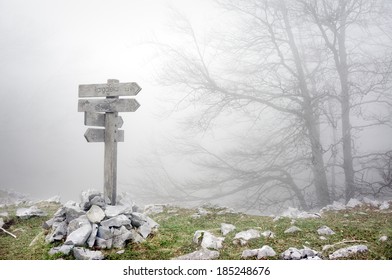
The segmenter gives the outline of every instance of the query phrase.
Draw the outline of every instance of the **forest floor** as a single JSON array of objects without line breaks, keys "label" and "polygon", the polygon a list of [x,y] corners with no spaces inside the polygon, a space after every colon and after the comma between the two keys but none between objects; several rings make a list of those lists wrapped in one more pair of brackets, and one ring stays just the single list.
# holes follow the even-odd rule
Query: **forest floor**
[{"label": "forest floor", "polygon": [[[122,254],[117,253],[120,249],[104,250],[105,259],[128,260],[163,260],[170,259],[199,250],[201,245],[193,243],[193,236],[198,229],[208,231],[216,236],[222,236],[220,231],[221,223],[233,224],[237,229],[226,235],[218,259],[225,260],[240,260],[243,250],[260,248],[264,245],[268,245],[274,249],[277,255],[267,259],[280,259],[283,252],[292,246],[301,249],[305,246],[319,252],[322,259],[328,259],[328,255],[340,248],[361,244],[369,247],[367,252],[352,255],[346,259],[379,260],[392,260],[392,209],[382,210],[367,205],[344,210],[323,212],[320,218],[294,219],[284,217],[277,219],[267,216],[257,216],[240,213],[225,213],[222,208],[216,207],[204,208],[208,212],[203,216],[195,218],[196,209],[187,209],[168,206],[160,213],[148,215],[161,225],[157,232],[147,238],[145,242],[138,244],[128,244]],[[62,205],[54,203],[42,203],[37,206],[49,213],[47,217],[35,217],[28,219],[21,219],[15,216],[16,206],[9,206],[0,208],[0,213],[9,212],[8,218],[4,218],[4,229],[16,236],[16,238],[0,230],[0,260],[28,260],[73,259],[72,254],[65,256],[57,254],[51,256],[48,252],[53,247],[60,244],[45,244],[45,235],[41,225]],[[261,231],[271,231],[275,234],[273,238],[262,237],[249,241],[248,245],[242,246],[233,244],[234,234],[249,229],[255,229]],[[322,240],[316,230],[322,226],[329,226],[336,234],[325,236]],[[301,231],[289,234],[284,231],[293,225],[297,226]],[[324,245],[335,245],[331,248],[323,251]],[[381,241],[380,236],[387,236],[387,241]]]}]

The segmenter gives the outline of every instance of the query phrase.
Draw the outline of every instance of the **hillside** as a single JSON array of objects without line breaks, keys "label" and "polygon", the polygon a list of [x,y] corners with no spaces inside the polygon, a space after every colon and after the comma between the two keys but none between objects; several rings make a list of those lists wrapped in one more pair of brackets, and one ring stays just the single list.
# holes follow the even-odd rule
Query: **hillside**
[{"label": "hillside", "polygon": [[[200,238],[199,243],[193,242],[196,231],[200,231],[199,237],[203,237],[207,232],[215,237],[222,237],[221,228],[222,223],[235,225],[235,230],[226,235],[219,250],[219,259],[242,259],[245,250],[258,249],[265,245],[270,246],[276,252],[275,256],[265,257],[269,259],[282,259],[281,254],[290,248],[309,248],[318,252],[317,256],[323,259],[328,259],[331,254],[340,248],[357,245],[365,245],[368,250],[345,257],[345,259],[356,259],[377,260],[392,259],[392,213],[391,208],[383,210],[369,204],[363,204],[352,208],[348,208],[338,211],[323,211],[321,217],[309,218],[300,218],[255,216],[231,212],[226,209],[212,206],[195,209],[187,209],[170,206],[160,206],[159,211],[149,213],[150,217],[160,224],[159,230],[139,244],[127,244],[124,250],[115,249],[103,250],[105,259],[144,259],[148,260],[159,259],[172,259],[201,249]],[[0,217],[3,221],[3,228],[17,237],[15,238],[0,229],[0,259],[23,260],[35,260],[64,258],[65,259],[74,259],[72,254],[65,256],[60,253],[49,255],[48,251],[59,243],[46,244],[44,231],[41,225],[62,205],[51,202],[42,202],[35,205],[49,214],[45,217],[34,217],[27,219],[21,219],[16,216],[16,207],[3,205],[0,209]],[[268,235],[249,240],[246,245],[232,244],[237,233],[250,229],[263,233],[269,231]],[[320,234],[316,231],[324,226],[328,227],[335,233],[331,235]],[[299,231],[291,233],[284,232],[292,226],[298,227]],[[247,256],[251,259],[256,259],[257,251]]]}]

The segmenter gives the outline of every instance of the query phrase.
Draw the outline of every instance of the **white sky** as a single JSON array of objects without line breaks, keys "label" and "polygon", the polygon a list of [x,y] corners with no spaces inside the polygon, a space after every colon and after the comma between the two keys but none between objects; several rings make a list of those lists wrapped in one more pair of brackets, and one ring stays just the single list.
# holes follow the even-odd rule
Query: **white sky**
[{"label": "white sky", "polygon": [[38,198],[46,198],[58,194],[65,200],[78,200],[80,191],[89,188],[101,189],[103,182],[103,143],[87,143],[82,135],[87,128],[83,124],[83,113],[77,113],[78,84],[105,83],[107,79],[118,79],[122,82],[137,82],[143,89],[136,98],[141,105],[136,113],[121,113],[124,120],[125,143],[120,143],[118,159],[119,171],[118,178],[119,184],[133,179],[129,165],[135,166],[136,161],[153,150],[174,127],[174,120],[157,118],[162,108],[161,100],[169,93],[154,86],[152,63],[156,58],[152,49],[143,43],[154,38],[165,38],[170,39],[172,35],[165,26],[170,20],[167,3],[189,16],[193,22],[202,27],[206,19],[213,17],[212,1],[200,0],[155,1],[151,0],[79,1],[71,0],[0,0],[0,188],[11,188]]}]

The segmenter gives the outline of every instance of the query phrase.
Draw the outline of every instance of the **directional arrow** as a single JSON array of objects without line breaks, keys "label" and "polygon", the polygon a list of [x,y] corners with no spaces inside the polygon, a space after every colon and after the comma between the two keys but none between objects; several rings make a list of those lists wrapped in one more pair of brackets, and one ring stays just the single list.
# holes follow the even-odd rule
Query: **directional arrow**
[{"label": "directional arrow", "polygon": [[[86,126],[92,126],[105,127],[105,117],[106,115],[102,113],[90,112],[85,112],[85,116],[84,123]],[[123,120],[121,116],[118,116],[117,119],[116,127],[119,128],[121,128],[123,124]]]},{"label": "directional arrow", "polygon": [[79,85],[79,97],[83,98],[86,97],[97,97],[120,96],[135,96],[140,92],[141,88],[136,82],[132,82],[130,83],[119,83],[97,84]]},{"label": "directional arrow", "polygon": [[[89,142],[104,142],[105,140],[105,129],[100,129],[88,128],[85,133],[84,136],[88,143]],[[124,130],[115,130],[117,131],[116,133],[115,142],[124,142]]]},{"label": "directional arrow", "polygon": [[124,99],[108,98],[106,99],[83,99],[78,101],[78,112],[84,112],[82,111],[93,112],[135,112],[141,105],[134,99]]}]

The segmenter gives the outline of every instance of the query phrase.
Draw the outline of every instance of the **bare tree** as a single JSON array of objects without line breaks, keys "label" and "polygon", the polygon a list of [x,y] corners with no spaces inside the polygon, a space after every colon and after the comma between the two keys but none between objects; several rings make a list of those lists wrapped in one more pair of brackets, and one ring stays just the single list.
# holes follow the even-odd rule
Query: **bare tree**
[{"label": "bare tree", "polygon": [[[333,91],[338,93],[332,97],[340,103],[341,109],[341,126],[343,161],[343,168],[345,176],[345,197],[347,201],[355,196],[355,175],[353,157],[353,127],[351,119],[353,110],[357,109],[367,103],[381,103],[390,104],[386,91],[390,85],[391,62],[390,57],[383,57],[384,62],[378,61],[375,52],[384,51],[385,47],[377,50],[368,47],[375,43],[371,35],[367,35],[364,40],[360,34],[370,34],[379,27],[377,18],[383,17],[381,9],[385,8],[384,1],[342,0],[327,0],[305,1],[301,0],[305,14],[310,16],[311,20],[317,27],[326,46],[331,53],[340,88]],[[384,119],[365,125],[368,126],[384,124],[388,121]],[[358,34],[356,39],[347,33]],[[370,99],[363,99],[367,95],[372,95]]]},{"label": "bare tree", "polygon": [[[210,128],[230,111],[253,127],[252,144],[248,143],[224,154],[217,154],[201,146],[197,149],[210,157],[202,164],[220,175],[209,184],[205,182],[197,186],[215,187],[229,194],[244,192],[248,197],[267,205],[276,204],[273,190],[279,189],[281,200],[293,199],[298,207],[323,206],[331,201],[327,174],[329,166],[334,174],[339,151],[338,145],[342,145],[343,168],[346,182],[345,196],[347,200],[354,196],[355,178],[351,113],[362,114],[362,110],[369,103],[390,104],[384,96],[389,84],[390,67],[384,63],[365,63],[361,56],[347,49],[348,33],[358,31],[348,27],[364,21],[374,6],[371,1],[342,1],[228,0],[218,0],[219,6],[224,9],[235,24],[226,27],[224,35],[215,37],[208,41],[203,41],[186,18],[176,15],[176,28],[182,34],[183,46],[161,45],[163,52],[171,58],[161,78],[163,84],[174,85],[186,92],[180,103],[186,106],[198,105],[200,109],[197,119],[193,119],[193,125],[203,130]],[[332,125],[335,133],[340,119],[341,139],[335,134],[328,148],[324,148],[320,127]],[[337,102],[340,106],[340,116],[335,116],[336,111],[326,109]],[[267,137],[263,130],[267,122],[273,123],[273,128]],[[331,155],[332,164],[324,164],[326,154]],[[377,95],[370,100],[365,97],[369,92]],[[375,124],[384,123],[379,119]]]}]

